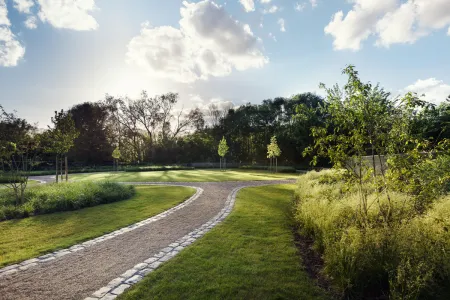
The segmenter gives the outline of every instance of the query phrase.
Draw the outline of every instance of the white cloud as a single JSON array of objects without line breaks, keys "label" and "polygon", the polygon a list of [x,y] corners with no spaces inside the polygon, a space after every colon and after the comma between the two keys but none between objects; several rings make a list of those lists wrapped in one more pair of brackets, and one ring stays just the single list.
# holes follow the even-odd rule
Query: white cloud
[{"label": "white cloud", "polygon": [[0,66],[9,67],[16,66],[25,53],[25,49],[22,45],[17,39],[10,29],[11,24],[7,16],[8,14],[6,5],[5,0],[0,0]]},{"label": "white cloud", "polygon": [[31,13],[31,9],[34,5],[34,2],[31,0],[14,0],[14,8],[18,10],[19,12],[29,14]]},{"label": "white cloud", "polygon": [[259,1],[263,4],[266,4],[271,2],[271,0],[261,0]]},{"label": "white cloud", "polygon": [[255,5],[253,0],[239,0],[239,1],[242,5],[244,8],[246,12],[250,12],[255,10]]},{"label": "white cloud", "polygon": [[324,29],[325,33],[334,36],[334,41],[333,45],[336,50],[350,49],[355,51],[361,49],[361,42],[367,39],[373,31],[373,29],[377,22],[379,15],[387,12],[395,7],[397,0],[381,0],[377,1],[365,0],[353,0],[355,4],[345,17],[343,11],[337,12],[333,17],[330,23]]},{"label": "white cloud", "polygon": [[263,10],[263,14],[272,14],[277,12],[278,10],[279,12],[279,7],[275,5],[272,5],[270,8],[266,9]]},{"label": "white cloud", "polygon": [[444,101],[450,94],[450,84],[445,84],[442,80],[438,80],[435,78],[430,78],[423,80],[418,80],[413,84],[406,87],[402,92],[415,92],[420,95],[425,94],[424,100],[426,100],[435,104],[438,104]]},{"label": "white cloud", "polygon": [[30,29],[36,29],[37,27],[37,18],[34,16],[29,16],[24,23],[27,28]]},{"label": "white cloud", "polygon": [[10,26],[11,24],[8,18],[8,13],[6,5],[5,0],[0,0],[0,25]]},{"label": "white cloud", "polygon": [[210,106],[213,105],[218,109],[220,110],[233,108],[237,108],[239,106],[235,106],[233,102],[228,100],[224,100],[223,98],[219,97],[212,98],[208,100],[206,100],[199,95],[197,94],[190,94],[189,96],[190,100],[191,108],[198,108],[200,109],[207,114],[207,110],[208,111]]},{"label": "white cloud", "polygon": [[299,3],[297,2],[294,6],[295,10],[300,12],[304,10],[306,6],[306,4],[304,3]]},{"label": "white cloud", "polygon": [[278,25],[280,26],[280,30],[281,32],[285,32],[286,31],[285,26],[285,20],[282,18],[281,17],[278,21]]},{"label": "white cloud", "polygon": [[361,49],[361,43],[372,35],[377,36],[376,45],[387,47],[393,44],[402,43],[413,43],[422,37],[429,35],[433,30],[437,30],[445,28],[450,25],[450,1],[446,0],[409,0],[405,1],[395,0],[381,0],[377,1],[367,0],[351,0],[354,4],[352,9],[345,16],[342,11],[336,12],[331,21],[325,28],[325,33],[333,36],[334,40],[334,48],[337,50],[350,49],[355,51]]},{"label": "white cloud", "polygon": [[39,17],[43,22],[47,22],[57,28],[77,30],[94,30],[98,28],[98,24],[94,17],[90,13],[96,9],[95,0],[37,0],[40,6]]},{"label": "white cloud", "polygon": [[276,35],[273,35],[270,31],[268,35],[268,36],[276,42],[277,42],[277,40],[275,36]]},{"label": "white cloud", "polygon": [[414,4],[411,2],[406,2],[400,6],[400,8],[391,12],[386,13],[377,23],[375,27],[379,37],[375,44],[388,47],[392,44],[397,43],[414,43],[418,39],[421,34],[417,32],[414,32],[413,26],[415,21]]},{"label": "white cloud", "polygon": [[309,0],[311,5],[313,8],[317,7],[318,3],[317,5],[317,0]]},{"label": "white cloud", "polygon": [[182,82],[191,82],[201,79],[206,79],[210,76],[224,76],[230,74],[233,69],[242,70],[261,67],[269,61],[262,53],[262,44],[253,34],[249,26],[235,20],[220,6],[211,1],[206,0],[196,3],[183,2],[183,6],[180,10],[181,16],[180,29],[168,26],[151,28],[147,26],[143,26],[139,35],[133,38],[128,44],[127,61],[138,65],[146,69],[151,75],[171,79]]}]

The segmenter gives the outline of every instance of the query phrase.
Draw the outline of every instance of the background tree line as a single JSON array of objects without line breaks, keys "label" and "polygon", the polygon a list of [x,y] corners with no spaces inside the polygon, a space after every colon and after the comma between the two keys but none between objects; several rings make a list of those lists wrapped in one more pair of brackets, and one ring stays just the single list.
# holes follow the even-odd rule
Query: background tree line
[{"label": "background tree line", "polygon": [[[35,151],[40,161],[46,162],[36,168],[49,168],[58,157],[62,159],[67,156],[70,164],[86,166],[114,164],[112,154],[115,149],[120,149],[120,162],[130,164],[187,164],[197,162],[218,162],[217,146],[222,138],[226,138],[229,148],[226,161],[245,164],[267,164],[267,146],[274,135],[283,154],[278,159],[278,164],[308,168],[310,157],[301,155],[305,149],[314,142],[309,128],[323,125],[327,118],[326,110],[320,108],[329,105],[322,97],[312,93],[302,93],[288,98],[280,97],[264,100],[259,104],[248,103],[238,107],[228,106],[222,107],[212,104],[205,109],[195,108],[188,111],[176,109],[179,98],[178,94],[170,93],[152,97],[143,91],[138,99],[120,98],[107,95],[103,100],[96,102],[85,102],[54,114],[53,125],[43,133],[27,121],[2,109],[0,142],[16,142],[25,136],[30,137],[42,135],[40,146]],[[413,113],[413,131],[434,142],[450,137],[450,102],[444,101],[440,106],[430,105]],[[382,99],[388,99],[391,95],[383,91],[376,95]]]}]

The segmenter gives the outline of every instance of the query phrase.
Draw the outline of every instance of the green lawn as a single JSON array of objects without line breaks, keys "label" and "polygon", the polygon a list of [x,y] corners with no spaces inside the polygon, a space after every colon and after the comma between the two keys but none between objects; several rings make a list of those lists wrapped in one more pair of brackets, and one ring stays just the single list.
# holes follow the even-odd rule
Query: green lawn
[{"label": "green lawn", "polygon": [[182,202],[195,192],[194,188],[180,187],[146,186],[138,186],[136,195],[131,199],[108,204],[100,205],[75,211],[63,212],[37,216],[24,219],[0,222],[0,267],[37,256],[58,249],[65,248],[77,243],[94,238],[155,215],[164,211]]},{"label": "green lawn", "polygon": [[[28,187],[36,186],[40,184],[40,182],[33,180],[29,180],[27,184],[27,188]],[[0,184],[0,189],[5,188],[6,188],[8,187],[4,184]]]},{"label": "green lawn", "polygon": [[193,182],[207,182],[230,181],[272,180],[292,178],[298,178],[297,174],[270,173],[266,171],[234,170],[223,171],[217,170],[174,170],[172,171],[133,172],[118,172],[75,174],[70,176],[71,180],[103,180],[127,182],[143,182],[147,181],[160,182],[184,182],[188,181]]},{"label": "green lawn", "polygon": [[249,188],[240,191],[234,210],[226,220],[177,256],[149,275],[142,281],[122,295],[119,299],[268,299],[326,299],[326,294],[314,284],[302,268],[301,259],[294,244],[291,228],[293,222],[291,214],[294,185],[276,185],[273,186]]}]

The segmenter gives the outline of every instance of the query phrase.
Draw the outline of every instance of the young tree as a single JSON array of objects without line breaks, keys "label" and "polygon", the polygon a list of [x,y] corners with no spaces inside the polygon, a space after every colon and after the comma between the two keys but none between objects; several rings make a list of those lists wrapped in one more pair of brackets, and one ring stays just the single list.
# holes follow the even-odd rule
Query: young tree
[{"label": "young tree", "polygon": [[34,165],[40,140],[39,136],[34,133],[35,128],[29,124],[26,120],[18,118],[14,113],[6,113],[0,104],[0,164],[1,170],[9,179],[7,186],[13,190],[15,195],[16,205],[21,205],[24,201],[24,194],[27,187],[29,173]]},{"label": "young tree", "polygon": [[120,159],[121,155],[120,149],[117,147],[116,147],[113,152],[112,155],[113,159],[114,159],[113,163],[114,167],[113,167],[116,172],[118,169],[118,160]]},{"label": "young tree", "polygon": [[226,168],[226,161],[225,156],[227,153],[229,149],[226,139],[223,136],[222,139],[219,144],[218,149],[218,153],[221,158],[220,161],[220,169],[222,169],[222,166],[224,163],[225,167],[223,168]]},{"label": "young tree", "polygon": [[267,145],[267,157],[268,157],[270,161],[269,166],[269,170],[273,170],[273,168],[275,168],[275,172],[277,172],[277,157],[281,155],[281,150],[278,145],[277,142],[276,136],[272,136],[271,139],[271,143]]},{"label": "young tree", "polygon": [[[392,217],[392,203],[390,193],[390,187],[386,173],[387,168],[385,156],[390,158],[389,170],[391,176],[406,179],[413,161],[418,161],[424,156],[420,154],[426,144],[420,137],[412,134],[412,121],[419,107],[425,107],[427,103],[419,99],[416,94],[410,93],[399,99],[389,99],[390,94],[377,86],[362,82],[353,66],[349,66],[342,72],[348,76],[348,80],[342,91],[337,85],[332,88],[327,88],[322,84],[327,93],[326,107],[321,108],[327,117],[324,126],[311,127],[311,132],[315,140],[313,146],[305,151],[304,155],[314,149],[317,155],[313,158],[313,165],[319,156],[328,158],[336,169],[345,170],[345,177],[350,185],[358,186],[360,202],[358,213],[362,227],[368,225],[368,208],[375,203],[379,206],[380,218],[388,225]],[[368,203],[368,185],[374,186],[377,193],[374,202]],[[388,201],[386,205],[382,204],[380,198],[383,193]]]},{"label": "young tree", "polygon": [[68,182],[68,162],[67,155],[68,151],[72,148],[74,144],[74,140],[78,137],[79,133],[76,129],[74,122],[71,115],[62,110],[59,112],[55,111],[55,116],[51,119],[54,126],[53,128],[49,128],[44,134],[46,142],[46,152],[54,153],[56,157],[55,161],[56,167],[56,182],[58,182],[58,158],[60,158],[61,174],[61,182],[63,177],[62,170],[62,161],[63,155],[65,158],[65,177]]}]

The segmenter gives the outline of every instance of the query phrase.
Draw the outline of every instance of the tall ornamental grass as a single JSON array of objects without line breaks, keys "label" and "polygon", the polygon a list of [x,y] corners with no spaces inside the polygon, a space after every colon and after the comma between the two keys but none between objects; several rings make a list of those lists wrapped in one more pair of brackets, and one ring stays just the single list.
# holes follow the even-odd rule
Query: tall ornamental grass
[{"label": "tall ornamental grass", "polygon": [[34,215],[51,213],[61,211],[75,210],[96,205],[114,202],[131,198],[135,193],[134,187],[111,182],[77,182],[71,183],[48,184],[29,188],[25,193],[25,202],[21,205],[15,205],[13,192],[8,189],[0,189],[0,221],[11,219],[23,218]]},{"label": "tall ornamental grass", "polygon": [[362,225],[356,213],[360,204],[357,190],[350,189],[339,178],[335,171],[323,171],[321,172],[310,172],[299,179],[296,194],[296,218],[300,225],[303,234],[315,239],[314,248],[322,254],[324,262],[324,272],[333,282],[344,298],[357,299],[450,299],[450,194],[443,195],[433,202],[423,214],[417,214],[414,202],[406,193],[396,192],[391,193],[390,205],[391,223],[387,225],[380,217],[380,207],[386,207],[388,199],[376,194],[376,190],[369,186],[364,186],[368,193],[368,222]]}]

